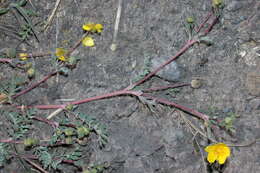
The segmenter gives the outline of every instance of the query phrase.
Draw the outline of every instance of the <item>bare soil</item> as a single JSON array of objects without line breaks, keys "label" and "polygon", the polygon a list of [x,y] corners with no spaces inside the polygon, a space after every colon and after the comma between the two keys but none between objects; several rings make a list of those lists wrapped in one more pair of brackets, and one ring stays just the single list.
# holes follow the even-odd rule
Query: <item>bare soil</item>
[{"label": "bare soil", "polygon": [[[183,24],[188,16],[193,16],[199,24],[206,16],[211,9],[211,2],[202,0],[141,0],[124,1],[123,10],[117,40],[118,45],[116,51],[111,51],[110,47],[112,40],[117,9],[117,1],[99,0],[67,0],[61,2],[56,15],[47,32],[39,32],[41,27],[36,27],[39,42],[32,36],[28,43],[21,43],[0,29],[0,49],[11,47],[28,52],[55,52],[55,48],[60,47],[70,48],[83,35],[82,24],[88,22],[101,23],[104,27],[103,33],[94,37],[96,45],[92,49],[81,46],[73,52],[73,56],[78,56],[80,60],[75,68],[65,77],[61,75],[52,78],[15,101],[17,105],[61,104],[60,99],[73,99],[77,100],[110,92],[126,87],[143,73],[145,66],[145,59],[153,59],[173,56],[184,44],[188,38],[185,33]],[[219,141],[238,144],[245,144],[260,137],[260,12],[260,3],[256,0],[226,0],[223,15],[208,36],[213,41],[213,45],[197,44],[191,48],[176,60],[183,70],[183,76],[176,82],[189,82],[193,79],[199,79],[203,82],[201,88],[181,87],[178,92],[169,90],[152,93],[158,97],[167,99],[210,115],[224,119],[230,112],[240,116],[233,123],[234,131],[231,135],[223,129],[219,130]],[[183,120],[179,111],[172,107],[157,104],[151,109],[140,102],[137,98],[129,96],[121,96],[87,103],[80,105],[77,110],[94,117],[100,122],[106,125],[109,136],[107,145],[101,149],[93,139],[84,149],[86,158],[82,159],[86,165],[107,163],[111,166],[103,172],[120,173],[171,173],[214,172],[208,165],[205,171],[204,163],[206,155],[203,148],[208,145],[208,141],[198,136],[194,135]],[[231,147],[232,153],[225,166],[218,172],[231,173],[255,173],[260,172],[260,150],[259,142],[247,147]],[[53,70],[50,57],[40,57],[33,60],[37,70],[35,79],[30,82],[34,83]],[[34,22],[47,19],[54,7],[55,1],[32,1],[40,16],[34,18]],[[16,71],[8,64],[0,63],[0,78],[7,79],[13,74],[24,74],[20,70]],[[27,172],[16,161],[0,169],[0,173],[9,172]],[[155,76],[141,87],[149,87],[173,83]],[[35,124],[37,136],[47,138],[51,136],[50,128]],[[18,25],[12,15],[0,15],[0,24]],[[203,122],[185,113],[185,116],[199,128],[204,129]],[[194,137],[200,146],[201,152],[195,149]],[[72,166],[63,172],[78,172]],[[47,117],[53,110],[40,115]],[[64,115],[61,114],[53,120],[57,120]],[[1,136],[6,137],[2,128]],[[29,2],[26,7],[31,8]],[[2,124],[5,121],[0,118]]]}]

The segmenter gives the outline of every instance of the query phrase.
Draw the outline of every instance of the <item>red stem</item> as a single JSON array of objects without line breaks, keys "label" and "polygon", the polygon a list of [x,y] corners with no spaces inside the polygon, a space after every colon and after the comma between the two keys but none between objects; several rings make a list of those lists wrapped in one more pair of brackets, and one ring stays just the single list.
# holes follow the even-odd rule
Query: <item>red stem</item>
[{"label": "red stem", "polygon": [[12,59],[6,58],[0,58],[0,62],[5,63],[11,63],[12,61]]},{"label": "red stem", "polygon": [[[108,98],[121,95],[126,95],[141,96],[151,99],[152,99],[160,103],[175,107],[179,109],[189,113],[199,118],[205,120],[203,121],[207,121],[209,120],[208,116],[204,114],[192,109],[175,103],[167,100],[154,97],[149,95],[150,94],[143,93],[139,91],[134,91],[120,90],[115,92],[104,94],[102,95],[89,98],[73,102],[72,102],[69,104],[77,105],[85,103],[92,101]],[[40,105],[32,106],[32,107],[40,109],[47,109],[56,108],[54,109],[60,108],[64,108],[67,106],[64,104],[60,105]],[[20,108],[20,105],[19,107],[16,108]]]},{"label": "red stem", "polygon": [[219,18],[218,16],[214,16],[213,22],[210,24],[208,28],[204,31],[204,35],[206,35],[211,31],[213,27],[217,22]]},{"label": "red stem", "polygon": [[33,118],[32,116],[32,119],[40,121],[45,123],[55,128],[59,127],[59,123],[54,121],[49,120],[44,118],[34,116]]},{"label": "red stem", "polygon": [[22,141],[17,141],[10,139],[2,139],[4,140],[0,140],[0,143],[8,143],[17,144],[21,144],[24,142]]},{"label": "red stem", "polygon": [[202,22],[198,28],[199,29],[195,29],[196,32],[199,33],[201,29],[202,29],[209,19],[213,14],[211,11],[206,17],[204,21]]},{"label": "red stem", "polygon": [[144,92],[149,92],[161,90],[165,90],[171,88],[176,88],[186,86],[190,86],[190,83],[184,83],[180,84],[175,84],[164,86],[160,86],[152,88],[150,88],[142,90]]},{"label": "red stem", "polygon": [[135,91],[119,90],[114,92],[108,93],[101,95],[88,98],[71,102],[69,104],[51,105],[44,105],[26,106],[18,106],[15,108],[20,108],[18,109],[25,108],[29,108],[46,109],[53,109],[64,108],[64,110],[66,106],[71,104],[73,105],[77,105],[93,101],[102,99],[107,98],[113,97],[121,95],[131,95],[140,96],[141,94],[141,92]]},{"label": "red stem", "polygon": [[140,92],[136,91],[120,90],[118,91],[117,91],[105,94],[98,96],[93,97],[85,99],[72,102],[70,104],[76,105],[86,103],[92,101],[98,100],[101,99],[108,98],[121,95],[131,95],[140,96],[141,94]]},{"label": "red stem", "polygon": [[56,74],[57,74],[57,72],[53,72],[49,74],[48,75],[38,82],[34,84],[33,84],[28,88],[24,90],[23,90],[20,92],[12,96],[13,100],[14,99],[26,93],[40,85],[40,84],[44,82]]},{"label": "red stem", "polygon": [[177,104],[171,101],[165,100],[167,99],[162,99],[151,96],[149,94],[145,94],[145,93],[141,95],[147,98],[152,99],[160,103],[165,104],[171,106],[172,106],[181,110],[189,113],[197,117],[198,118],[203,119],[201,120],[208,121],[209,119],[210,118],[206,115],[190,108]]}]

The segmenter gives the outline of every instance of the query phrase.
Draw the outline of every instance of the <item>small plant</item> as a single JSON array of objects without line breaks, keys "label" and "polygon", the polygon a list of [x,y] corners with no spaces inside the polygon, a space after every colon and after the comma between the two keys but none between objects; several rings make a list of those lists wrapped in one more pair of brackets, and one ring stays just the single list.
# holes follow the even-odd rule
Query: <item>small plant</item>
[{"label": "small plant", "polygon": [[207,114],[211,117],[210,122],[212,125],[216,125],[219,126],[228,132],[234,133],[236,132],[234,126],[234,121],[240,116],[233,112],[228,111],[230,112],[224,113],[223,111],[219,110],[218,109],[214,107],[210,107],[207,112]]},{"label": "small plant", "polygon": [[222,127],[229,132],[235,133],[236,132],[234,127],[233,124],[235,120],[240,116],[232,112],[229,112],[225,118],[223,118],[225,119],[221,121],[220,126]]},{"label": "small plant", "polygon": [[86,170],[85,168],[82,173],[102,173],[105,169],[106,168],[105,165],[93,165],[89,166]]},{"label": "small plant", "polygon": [[149,57],[145,57],[144,59],[144,63],[141,70],[140,69],[140,73],[133,79],[133,81],[137,81],[141,79],[146,76],[146,75],[150,73],[151,65],[151,58]]},{"label": "small plant", "polygon": [[182,89],[180,88],[171,88],[173,89],[169,89],[168,92],[171,96],[176,97],[176,95],[178,95],[180,93]]},{"label": "small plant", "polygon": [[32,121],[32,117],[35,113],[34,109],[30,110],[29,110],[24,114],[23,114],[16,112],[6,112],[2,115],[5,115],[7,120],[11,123],[11,128],[7,131],[14,141],[15,140],[21,139],[25,137],[25,136],[28,132],[30,130]]},{"label": "small plant", "polygon": [[[10,3],[7,7],[3,8],[0,8],[0,15],[2,15],[10,11],[16,12],[25,20],[25,24],[23,24],[21,25],[22,31],[18,33],[21,36],[22,40],[26,40],[30,35],[34,35],[37,40],[39,41],[31,19],[30,20],[30,16],[37,16],[36,12],[30,9],[29,10],[24,8],[24,7],[27,3],[27,0],[21,0],[19,1]],[[19,18],[18,20],[20,20]]]},{"label": "small plant", "polygon": [[23,85],[27,82],[25,77],[15,75],[9,80],[5,80],[1,81],[0,86],[0,103],[7,102],[12,103],[12,96],[19,92],[22,88]]},{"label": "small plant", "polygon": [[62,158],[58,158],[60,159],[53,157],[56,155],[49,153],[49,149],[46,147],[38,147],[34,153],[37,157],[43,166],[44,169],[48,169],[48,170],[52,169],[57,170],[55,169],[59,168],[59,164],[62,162]]},{"label": "small plant", "polygon": [[[107,135],[106,127],[98,122],[96,119],[83,113],[78,112],[77,114],[76,112],[77,117],[84,122],[83,125],[85,124],[89,127],[84,130],[84,132],[86,135],[89,130],[93,130],[98,136],[98,141],[100,145],[100,147],[104,147],[107,142],[108,138],[108,133]],[[78,134],[79,137],[82,137],[83,134]]]},{"label": "small plant", "polygon": [[30,25],[26,23],[27,24],[22,24],[21,27],[21,31],[18,33],[19,35],[22,39],[22,40],[26,40],[27,39],[31,36],[33,35],[33,33],[32,29]]},{"label": "small plant", "polygon": [[11,157],[8,151],[9,151],[10,148],[8,144],[2,143],[0,143],[0,168],[4,166],[11,158]]}]

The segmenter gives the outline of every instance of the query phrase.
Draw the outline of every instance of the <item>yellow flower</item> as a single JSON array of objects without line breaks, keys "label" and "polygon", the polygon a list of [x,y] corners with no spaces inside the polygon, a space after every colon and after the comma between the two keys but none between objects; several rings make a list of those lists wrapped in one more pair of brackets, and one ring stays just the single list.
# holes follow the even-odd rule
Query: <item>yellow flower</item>
[{"label": "yellow flower", "polygon": [[95,27],[95,29],[97,33],[101,33],[103,29],[103,25],[101,24],[96,24]]},{"label": "yellow flower", "polygon": [[19,59],[23,61],[27,60],[29,55],[26,53],[19,53]]},{"label": "yellow flower", "polygon": [[213,7],[218,7],[222,5],[223,1],[224,0],[212,0]]},{"label": "yellow flower", "polygon": [[89,47],[93,47],[95,45],[94,41],[91,37],[87,36],[88,37],[83,38],[82,43],[83,45]]},{"label": "yellow flower", "polygon": [[103,29],[103,25],[101,24],[87,23],[82,26],[83,30],[90,31],[90,32],[94,32],[101,33]]},{"label": "yellow flower", "polygon": [[66,57],[67,50],[66,50],[62,48],[56,48],[56,52],[55,55],[56,55],[58,60],[65,62],[69,59]]},{"label": "yellow flower", "polygon": [[34,68],[30,68],[27,70],[27,74],[29,78],[33,78],[35,75],[35,69]]},{"label": "yellow flower", "polygon": [[219,163],[220,164],[224,164],[226,160],[230,155],[230,149],[226,144],[222,143],[217,143],[206,147],[205,150],[205,151],[209,153],[208,154],[207,159],[209,163],[213,163],[217,160]]},{"label": "yellow flower", "polygon": [[192,17],[187,17],[186,20],[187,23],[194,23],[194,18]]},{"label": "yellow flower", "polygon": [[87,23],[82,26],[83,30],[90,31],[92,31],[93,27],[94,29],[95,24],[93,23]]}]

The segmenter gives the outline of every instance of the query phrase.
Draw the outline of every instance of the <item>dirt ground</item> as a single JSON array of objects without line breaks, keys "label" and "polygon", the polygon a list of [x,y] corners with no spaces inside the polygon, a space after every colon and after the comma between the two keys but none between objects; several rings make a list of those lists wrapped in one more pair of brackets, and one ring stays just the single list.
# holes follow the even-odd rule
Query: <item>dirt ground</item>
[{"label": "dirt ground", "polygon": [[[4,31],[0,30],[0,49],[11,47],[28,52],[54,52],[57,47],[71,47],[83,34],[82,25],[87,22],[101,23],[104,27],[103,32],[95,37],[95,47],[88,48],[81,46],[73,52],[73,56],[78,56],[80,60],[75,68],[65,77],[61,75],[51,78],[43,84],[18,98],[15,103],[21,105],[61,104],[60,99],[72,99],[77,100],[118,90],[126,87],[144,73],[147,60],[172,57],[185,43],[188,38],[185,32],[184,23],[186,18],[192,16],[199,23],[203,20],[211,9],[211,1],[199,0],[141,0],[124,1],[117,39],[117,49],[113,52],[110,48],[113,37],[118,1],[100,0],[66,0],[61,2],[57,12],[47,32],[39,32],[42,26],[35,26],[39,42],[32,36],[28,41],[29,45],[25,43],[20,44],[18,40],[6,35]],[[221,19],[214,27],[207,37],[214,42],[210,47],[204,44],[196,44],[176,60],[182,74],[176,82],[189,82],[193,79],[200,79],[202,86],[196,90],[188,86],[175,90],[165,90],[152,93],[160,98],[164,98],[213,116],[224,118],[232,113],[238,115],[232,125],[233,130],[232,135],[223,129],[219,130],[219,141],[235,144],[245,144],[260,137],[260,4],[258,0],[225,0],[225,5]],[[100,148],[95,140],[90,140],[89,144],[83,148],[86,155],[83,160],[86,165],[108,163],[109,167],[103,172],[120,173],[170,173],[215,172],[208,165],[205,169],[206,153],[203,148],[209,144],[204,138],[192,134],[182,117],[184,116],[196,125],[199,129],[204,129],[203,122],[187,114],[182,114],[174,108],[158,104],[150,108],[141,103],[136,97],[126,96],[121,96],[87,103],[80,105],[77,110],[95,118],[107,127],[108,134],[108,142],[104,148]],[[231,173],[255,173],[260,172],[260,147],[258,142],[248,147],[231,147],[232,153],[224,167],[218,172]],[[54,7],[56,1],[32,1],[39,16],[34,18],[35,22],[47,19]],[[54,68],[50,64],[50,57],[40,57],[33,60],[37,70],[36,77],[31,82],[40,80]],[[155,76],[141,86],[144,88],[174,83]],[[0,63],[0,78],[8,78],[14,73],[23,73],[20,71],[16,72],[6,63]],[[9,172],[26,172],[18,163],[13,162],[0,169],[0,173]],[[37,135],[44,139],[51,135],[49,128],[35,125]],[[12,14],[0,16],[0,24],[17,25]],[[77,172],[72,166],[62,172]],[[54,110],[48,110],[41,114],[44,118]],[[198,142],[200,151],[196,150],[194,141]],[[1,136],[7,137],[2,128]],[[25,7],[31,8],[29,1]],[[54,120],[60,119],[56,116]]]}]

